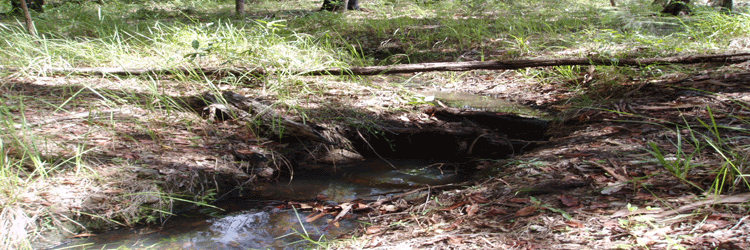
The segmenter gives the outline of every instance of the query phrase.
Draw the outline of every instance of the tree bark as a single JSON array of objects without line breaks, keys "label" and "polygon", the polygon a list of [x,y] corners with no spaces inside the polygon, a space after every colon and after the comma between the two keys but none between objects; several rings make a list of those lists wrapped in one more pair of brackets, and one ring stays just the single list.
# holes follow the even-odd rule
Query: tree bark
[{"label": "tree bark", "polygon": [[733,0],[712,0],[709,2],[710,6],[716,6],[721,7],[721,11],[727,13],[731,12],[733,8]]},{"label": "tree bark", "polygon": [[219,96],[212,93],[208,92],[199,97],[190,97],[181,101],[182,104],[197,111],[201,110],[209,112],[210,116],[217,120],[228,120],[233,119],[251,122],[260,121],[260,127],[272,134],[280,138],[287,137],[296,137],[303,138],[307,140],[319,142],[331,145],[336,145],[326,139],[321,135],[319,130],[306,124],[299,123],[280,115],[273,110],[273,107],[266,105],[251,98],[229,91],[225,91]]},{"label": "tree bark", "polygon": [[344,13],[346,12],[348,8],[349,0],[341,0],[341,7],[339,8],[339,12]]},{"label": "tree bark", "polygon": [[[439,71],[503,70],[507,70],[534,67],[558,66],[567,65],[596,65],[641,67],[658,64],[675,64],[718,63],[736,63],[750,60],[750,53],[735,53],[729,54],[683,56],[648,58],[627,58],[623,59],[611,58],[570,58],[548,59],[530,59],[483,61],[425,63],[344,68],[334,68],[314,70],[266,70],[260,67],[250,68],[237,67],[231,68],[194,68],[180,67],[176,68],[138,69],[108,68],[46,68],[43,72],[51,74],[80,74],[103,75],[137,75],[160,74],[172,74],[179,73],[188,74],[197,72],[208,75],[221,74],[247,75],[245,74],[261,75],[275,74],[283,71],[301,75],[369,75],[392,74]],[[4,69],[13,72],[21,70],[16,68],[4,68],[0,65],[0,70]]]},{"label": "tree bark", "polygon": [[235,8],[236,10],[236,15],[240,16],[244,15],[245,11],[245,0],[235,0],[236,4]]},{"label": "tree bark", "polygon": [[[376,156],[390,158],[413,157],[422,157],[446,159],[453,159],[469,157],[503,157],[522,152],[544,140],[549,122],[497,112],[464,110],[453,108],[440,108],[430,107],[422,111],[433,117],[430,121],[384,121],[378,125],[368,125],[370,133],[362,132],[361,124],[336,125],[332,124],[322,124],[327,127],[300,123],[279,114],[270,106],[253,99],[228,91],[219,95],[211,93],[180,99],[181,104],[205,115],[210,119],[219,120],[233,120],[256,124],[261,132],[272,135],[278,139],[297,138],[301,142],[312,142],[354,152],[362,152],[361,156]],[[325,155],[318,155],[315,159],[324,161]]]},{"label": "tree bark", "polygon": [[26,0],[20,0],[21,2],[21,7],[23,11],[27,28],[28,31],[30,35],[35,36],[36,36],[36,32],[35,27],[28,8]]}]

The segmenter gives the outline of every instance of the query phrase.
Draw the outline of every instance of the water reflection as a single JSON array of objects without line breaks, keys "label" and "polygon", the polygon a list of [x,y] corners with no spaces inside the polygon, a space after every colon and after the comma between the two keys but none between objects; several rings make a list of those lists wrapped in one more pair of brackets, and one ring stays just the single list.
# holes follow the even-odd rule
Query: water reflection
[{"label": "water reflection", "polygon": [[[457,181],[460,177],[454,165],[432,162],[420,159],[391,159],[387,162],[380,159],[368,159],[362,162],[341,166],[320,167],[310,170],[299,170],[295,173],[294,178],[291,182],[267,184],[258,184],[255,190],[245,193],[246,196],[262,199],[273,199],[305,201],[314,200],[323,200],[338,203],[348,202],[356,199],[369,200],[377,200],[382,194],[390,194],[427,185],[440,185]],[[396,166],[395,170],[391,165]]]}]

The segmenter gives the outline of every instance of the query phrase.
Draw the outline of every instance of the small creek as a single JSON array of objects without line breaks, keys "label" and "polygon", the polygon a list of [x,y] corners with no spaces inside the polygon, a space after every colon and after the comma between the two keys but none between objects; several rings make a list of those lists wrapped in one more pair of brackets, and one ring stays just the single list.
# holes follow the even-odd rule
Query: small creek
[{"label": "small creek", "polygon": [[[258,184],[254,190],[244,192],[214,205],[224,210],[204,209],[174,216],[164,224],[136,229],[113,230],[88,239],[78,239],[57,247],[56,249],[113,249],[117,248],[156,249],[302,249],[309,248],[311,243],[301,235],[308,235],[310,239],[335,238],[353,232],[360,224],[355,218],[342,220],[337,226],[332,226],[327,222],[333,219],[333,214],[310,222],[304,221],[312,212],[286,209],[287,201],[312,202],[316,201],[331,205],[357,200],[372,201],[426,185],[438,185],[461,182],[473,178],[472,174],[459,171],[455,163],[418,159],[369,159],[362,162],[340,166],[322,165],[304,165],[295,170],[292,180]],[[432,96],[451,106],[462,108],[474,108],[499,112],[508,112],[537,117],[544,115],[537,111],[503,101],[465,94],[432,93],[421,93]]]},{"label": "small creek", "polygon": [[304,240],[300,235],[308,234],[311,239],[318,239],[323,235],[329,238],[334,238],[354,231],[359,225],[356,219],[343,220],[336,226],[329,226],[328,221],[334,219],[332,214],[311,222],[304,221],[312,212],[287,209],[278,209],[290,201],[323,201],[329,205],[333,205],[358,199],[372,201],[407,190],[426,185],[437,185],[461,181],[461,176],[449,164],[408,159],[389,160],[390,164],[380,159],[370,159],[359,163],[341,166],[320,165],[304,166],[294,174],[293,180],[284,182],[260,184],[256,190],[242,193],[242,198],[236,197],[222,201],[215,205],[225,210],[205,209],[180,215],[168,220],[162,227],[154,226],[137,229],[113,230],[91,238],[72,241],[55,249],[110,249],[126,247],[131,248],[166,249],[302,249],[309,248],[310,242]]}]

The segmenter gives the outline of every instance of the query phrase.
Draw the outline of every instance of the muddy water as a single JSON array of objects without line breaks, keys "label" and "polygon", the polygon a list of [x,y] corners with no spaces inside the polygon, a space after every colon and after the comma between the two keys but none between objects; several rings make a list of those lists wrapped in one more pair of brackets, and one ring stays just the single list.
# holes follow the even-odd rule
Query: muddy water
[{"label": "muddy water", "polygon": [[396,194],[400,191],[428,185],[436,185],[459,181],[460,177],[450,164],[435,162],[428,162],[421,160],[389,160],[371,159],[359,163],[340,166],[303,166],[294,175],[293,179],[275,183],[261,184],[256,190],[243,193],[241,197],[234,197],[215,205],[225,210],[206,209],[178,216],[169,220],[162,226],[156,226],[134,230],[117,230],[104,233],[95,237],[77,240],[58,247],[57,249],[114,249],[118,248],[151,249],[305,249],[310,247],[311,242],[303,238],[320,239],[321,237],[334,238],[353,232],[360,225],[356,218],[343,220],[336,227],[327,223],[334,218],[332,214],[311,222],[304,222],[311,212],[288,209],[278,209],[289,200],[308,202],[319,201],[332,205],[357,199],[374,201],[380,198]]}]

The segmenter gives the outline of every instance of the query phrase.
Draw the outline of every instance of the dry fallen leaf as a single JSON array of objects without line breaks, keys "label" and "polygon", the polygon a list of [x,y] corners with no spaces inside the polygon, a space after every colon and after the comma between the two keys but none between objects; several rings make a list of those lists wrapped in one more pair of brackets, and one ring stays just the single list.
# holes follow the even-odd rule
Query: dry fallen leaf
[{"label": "dry fallen leaf", "polygon": [[565,221],[565,224],[571,227],[576,228],[581,228],[585,227],[585,225],[579,222],[571,220],[567,220],[569,221]]},{"label": "dry fallen leaf", "polygon": [[513,198],[509,200],[510,202],[519,203],[527,203],[531,201],[530,199],[526,198]]},{"label": "dry fallen leaf", "polygon": [[515,214],[515,216],[519,217],[523,217],[528,216],[534,213],[538,210],[538,207],[536,206],[528,206],[518,210]]},{"label": "dry fallen leaf", "polygon": [[467,201],[460,201],[462,202],[455,203],[452,205],[446,208],[442,209],[442,211],[449,211],[464,205],[470,203]]},{"label": "dry fallen leaf", "polygon": [[462,237],[458,236],[448,236],[448,238],[447,242],[451,245],[458,245],[462,243],[463,243],[463,241]]},{"label": "dry fallen leaf", "polygon": [[483,204],[488,202],[488,200],[480,194],[474,194],[468,197],[472,200],[472,201],[477,203],[481,203]]},{"label": "dry fallen leaf", "polygon": [[477,212],[479,211],[479,205],[477,204],[472,204],[467,210],[467,214],[468,216],[472,216]]},{"label": "dry fallen leaf", "polygon": [[384,230],[385,228],[378,226],[372,226],[365,229],[365,234],[376,234],[384,232]]},{"label": "dry fallen leaf", "polygon": [[579,201],[575,198],[568,195],[561,195],[559,198],[562,202],[565,205],[569,207],[574,207],[579,205]]},{"label": "dry fallen leaf", "polygon": [[307,203],[299,203],[300,209],[312,209],[313,207],[313,206]]},{"label": "dry fallen leaf", "polygon": [[509,213],[504,209],[498,208],[493,208],[493,209],[487,212],[486,214],[490,216],[505,215]]},{"label": "dry fallen leaf", "polygon": [[397,206],[393,205],[385,205],[381,207],[381,209],[387,212],[394,212],[398,211],[398,210]]},{"label": "dry fallen leaf", "polygon": [[70,237],[74,238],[83,238],[97,236],[96,234],[87,233],[83,233],[81,234],[77,234],[73,236]]},{"label": "dry fallen leaf", "polygon": [[383,239],[379,237],[373,237],[370,241],[368,245],[368,247],[372,248],[377,247],[383,244]]},{"label": "dry fallen leaf", "polygon": [[314,214],[314,215],[312,214],[304,221],[308,222],[313,222],[322,217],[327,213],[320,212],[322,213]]}]

